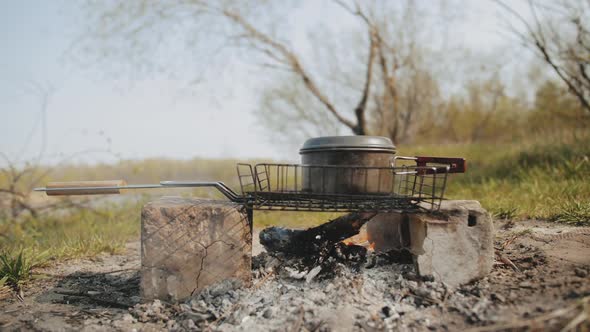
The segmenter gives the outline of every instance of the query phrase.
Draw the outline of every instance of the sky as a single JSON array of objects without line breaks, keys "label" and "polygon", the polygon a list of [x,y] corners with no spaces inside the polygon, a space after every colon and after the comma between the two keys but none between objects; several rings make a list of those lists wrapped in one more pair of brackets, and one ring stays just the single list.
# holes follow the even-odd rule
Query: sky
[{"label": "sky", "polygon": [[[124,76],[112,79],[101,66],[80,66],[69,59],[67,55],[75,40],[84,33],[80,8],[65,1],[23,0],[16,1],[0,0],[0,40],[2,47],[0,54],[0,152],[11,160],[23,162],[40,156],[44,162],[51,163],[73,154],[71,162],[113,162],[119,158],[134,159],[157,157],[187,159],[196,157],[215,158],[240,158],[297,159],[297,151],[287,151],[273,142],[273,136],[261,129],[254,115],[258,91],[253,88],[251,70],[237,60],[219,68],[216,75],[207,77],[206,89],[195,90],[187,79],[156,73],[139,79]],[[455,43],[476,52],[486,52],[507,43],[501,33],[502,18],[491,1],[475,0],[467,3],[463,18],[452,27],[451,35]],[[325,1],[305,1],[289,18],[297,26],[290,37],[297,49],[305,51],[305,40],[309,27],[321,20],[336,28],[351,23],[336,15],[324,15]],[[46,108],[42,107],[43,95],[47,96]]]}]

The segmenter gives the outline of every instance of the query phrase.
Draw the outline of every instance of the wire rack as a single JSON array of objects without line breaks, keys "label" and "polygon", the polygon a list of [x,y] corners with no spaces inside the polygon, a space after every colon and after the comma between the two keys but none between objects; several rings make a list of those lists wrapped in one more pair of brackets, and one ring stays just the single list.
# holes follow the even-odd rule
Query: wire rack
[{"label": "wire rack", "polygon": [[[413,157],[396,157],[392,162],[390,167],[351,166],[327,166],[273,163],[247,164],[238,164],[237,169],[243,200],[250,208],[262,210],[313,211],[331,211],[342,212],[365,211],[410,211],[419,210],[438,211],[443,198],[451,165],[439,165],[427,166]],[[401,165],[408,162],[415,162],[414,165]]]}]

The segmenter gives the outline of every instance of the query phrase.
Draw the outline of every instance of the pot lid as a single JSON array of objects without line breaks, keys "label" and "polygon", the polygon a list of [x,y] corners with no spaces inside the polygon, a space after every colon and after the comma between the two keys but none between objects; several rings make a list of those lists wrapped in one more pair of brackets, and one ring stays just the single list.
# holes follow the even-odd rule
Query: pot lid
[{"label": "pot lid", "polygon": [[308,139],[300,150],[300,154],[309,152],[326,151],[340,151],[345,150],[368,151],[391,152],[395,153],[396,149],[391,140],[387,137],[375,136],[327,136]]}]

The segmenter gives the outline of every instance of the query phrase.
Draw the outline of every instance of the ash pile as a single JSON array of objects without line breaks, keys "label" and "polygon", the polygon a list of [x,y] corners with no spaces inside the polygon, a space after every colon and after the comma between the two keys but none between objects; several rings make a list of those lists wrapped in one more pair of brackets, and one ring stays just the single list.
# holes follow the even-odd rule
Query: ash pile
[{"label": "ash pile", "polygon": [[263,330],[274,331],[337,331],[346,330],[369,331],[392,330],[415,327],[421,329],[427,326],[434,329],[443,328],[437,321],[439,306],[451,294],[443,283],[421,280],[416,276],[413,265],[393,262],[390,255],[369,253],[365,256],[355,254],[351,262],[338,257],[326,258],[326,265],[305,266],[301,258],[290,259],[285,255],[263,253],[255,257],[253,274],[255,286],[242,289],[240,281],[230,279],[206,288],[181,305],[165,305],[158,301],[137,305],[130,313],[140,322],[162,322],[169,330],[198,330],[243,331]]},{"label": "ash pile", "polygon": [[463,316],[466,321],[483,322],[493,320],[488,311],[491,302],[469,289],[454,292],[444,283],[419,277],[412,262],[412,256],[403,249],[377,253],[361,245],[346,244],[341,241],[358,233],[361,226],[375,215],[370,213],[353,213],[308,230],[295,230],[273,227],[263,230],[260,234],[260,241],[267,251],[253,258],[253,286],[249,288],[242,287],[241,281],[230,279],[207,287],[182,304],[166,305],[159,301],[135,306],[131,311],[133,318],[141,322],[151,322],[163,324],[170,330],[199,330],[244,331],[260,330],[277,331],[363,331],[444,329],[455,329],[440,319],[440,315],[449,311]]}]

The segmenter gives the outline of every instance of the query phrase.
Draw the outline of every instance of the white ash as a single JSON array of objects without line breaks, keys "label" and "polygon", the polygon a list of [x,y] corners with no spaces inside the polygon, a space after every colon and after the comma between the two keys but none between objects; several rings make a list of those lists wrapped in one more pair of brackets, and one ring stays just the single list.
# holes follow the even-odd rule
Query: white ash
[{"label": "white ash", "polygon": [[150,304],[137,305],[131,312],[140,321],[162,322],[168,330],[192,330],[209,329],[219,331],[244,331],[257,330],[282,331],[298,327],[318,331],[354,330],[358,331],[439,328],[444,329],[448,327],[439,325],[436,317],[449,308],[469,321],[486,322],[486,311],[492,303],[476,295],[474,289],[479,289],[478,285],[452,292],[443,284],[435,281],[424,281],[417,278],[412,264],[393,264],[378,256],[370,257],[376,262],[372,268],[357,268],[338,263],[330,278],[317,278],[320,269],[314,267],[299,271],[295,267],[298,263],[292,264],[262,253],[254,259],[254,287],[242,288],[238,280],[226,280],[205,289],[188,301],[179,305],[163,305],[158,300]]}]

